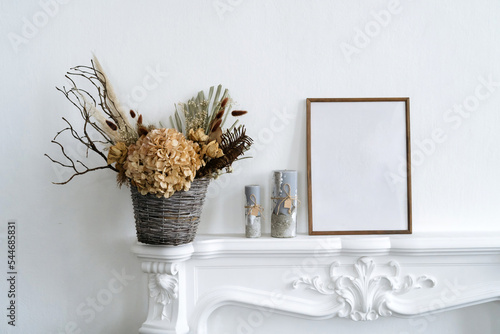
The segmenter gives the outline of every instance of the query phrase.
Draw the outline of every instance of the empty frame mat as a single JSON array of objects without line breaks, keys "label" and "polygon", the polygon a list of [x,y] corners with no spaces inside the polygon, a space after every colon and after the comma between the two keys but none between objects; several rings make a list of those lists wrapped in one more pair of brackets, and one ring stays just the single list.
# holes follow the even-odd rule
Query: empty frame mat
[{"label": "empty frame mat", "polygon": [[309,234],[370,234],[393,233],[411,233],[411,198],[409,130],[409,98],[359,98],[355,99],[307,99],[308,167]]}]

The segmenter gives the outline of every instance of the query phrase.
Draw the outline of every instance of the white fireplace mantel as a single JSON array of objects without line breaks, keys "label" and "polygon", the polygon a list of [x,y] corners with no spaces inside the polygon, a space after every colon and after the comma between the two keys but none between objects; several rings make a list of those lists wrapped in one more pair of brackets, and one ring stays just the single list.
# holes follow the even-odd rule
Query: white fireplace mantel
[{"label": "white fireplace mantel", "polygon": [[207,334],[207,321],[213,312],[222,306],[233,305],[312,320],[340,317],[358,321],[375,321],[381,317],[415,317],[431,313],[445,311],[498,300],[500,296],[500,233],[422,233],[410,235],[350,236],[313,236],[301,235],[291,239],[278,239],[267,236],[256,239],[247,239],[239,235],[199,235],[193,243],[180,246],[156,246],[137,244],[132,248],[142,264],[142,269],[148,276],[149,309],[147,318],[139,333],[186,333]]}]

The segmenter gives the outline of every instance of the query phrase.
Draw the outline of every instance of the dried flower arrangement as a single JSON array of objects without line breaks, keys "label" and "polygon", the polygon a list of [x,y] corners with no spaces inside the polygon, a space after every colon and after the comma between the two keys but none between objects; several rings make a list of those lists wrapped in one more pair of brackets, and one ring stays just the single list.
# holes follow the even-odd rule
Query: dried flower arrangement
[{"label": "dried flower arrangement", "polygon": [[[103,169],[110,169],[116,172],[118,185],[131,184],[143,195],[150,194],[168,198],[177,191],[189,190],[193,179],[202,177],[215,178],[223,172],[231,172],[232,163],[242,157],[252,144],[252,139],[246,134],[244,125],[238,125],[237,118],[227,130],[222,129],[229,114],[236,118],[248,112],[240,110],[230,112],[233,103],[226,88],[222,93],[222,86],[211,87],[207,97],[202,90],[186,103],[178,103],[174,115],[170,117],[172,128],[167,129],[160,125],[144,125],[142,116],[133,110],[127,111],[118,101],[114,91],[98,60],[94,57],[90,66],[78,66],[71,69],[66,75],[71,84],[70,88],[57,88],[79,111],[84,122],[82,128],[78,130],[64,117],[67,127],[58,132],[51,142],[59,146],[64,158],[62,162],[46,155],[53,163],[72,170],[73,174],[65,181],[55,184],[66,184],[76,176]],[[91,167],[67,154],[64,147],[58,139],[61,134],[69,132],[78,143],[85,145],[87,153],[93,152],[105,160],[105,164]],[[77,86],[76,81],[83,78],[86,84],[97,91],[95,97],[86,90]],[[130,120],[135,120],[135,127]]]}]

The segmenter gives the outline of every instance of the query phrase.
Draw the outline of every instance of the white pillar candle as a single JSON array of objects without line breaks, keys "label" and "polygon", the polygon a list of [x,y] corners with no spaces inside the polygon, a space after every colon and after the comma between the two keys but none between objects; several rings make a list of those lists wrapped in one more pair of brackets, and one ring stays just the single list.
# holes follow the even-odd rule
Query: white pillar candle
[{"label": "white pillar candle", "polygon": [[246,199],[245,212],[245,236],[248,238],[257,238],[261,236],[261,210],[262,212],[260,193],[260,186],[256,185],[249,185],[245,187],[245,195]]}]

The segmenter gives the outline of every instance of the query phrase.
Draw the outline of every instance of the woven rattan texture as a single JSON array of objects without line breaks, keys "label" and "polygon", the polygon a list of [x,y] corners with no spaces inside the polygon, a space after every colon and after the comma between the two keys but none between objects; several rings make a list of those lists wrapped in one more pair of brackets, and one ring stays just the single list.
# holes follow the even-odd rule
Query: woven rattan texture
[{"label": "woven rattan texture", "polygon": [[141,195],[135,186],[131,185],[131,190],[138,242],[155,245],[179,245],[192,242],[195,237],[200,219],[208,185],[211,180],[207,177],[193,180],[189,191],[182,191],[176,192],[169,198],[159,198],[151,194]]}]

